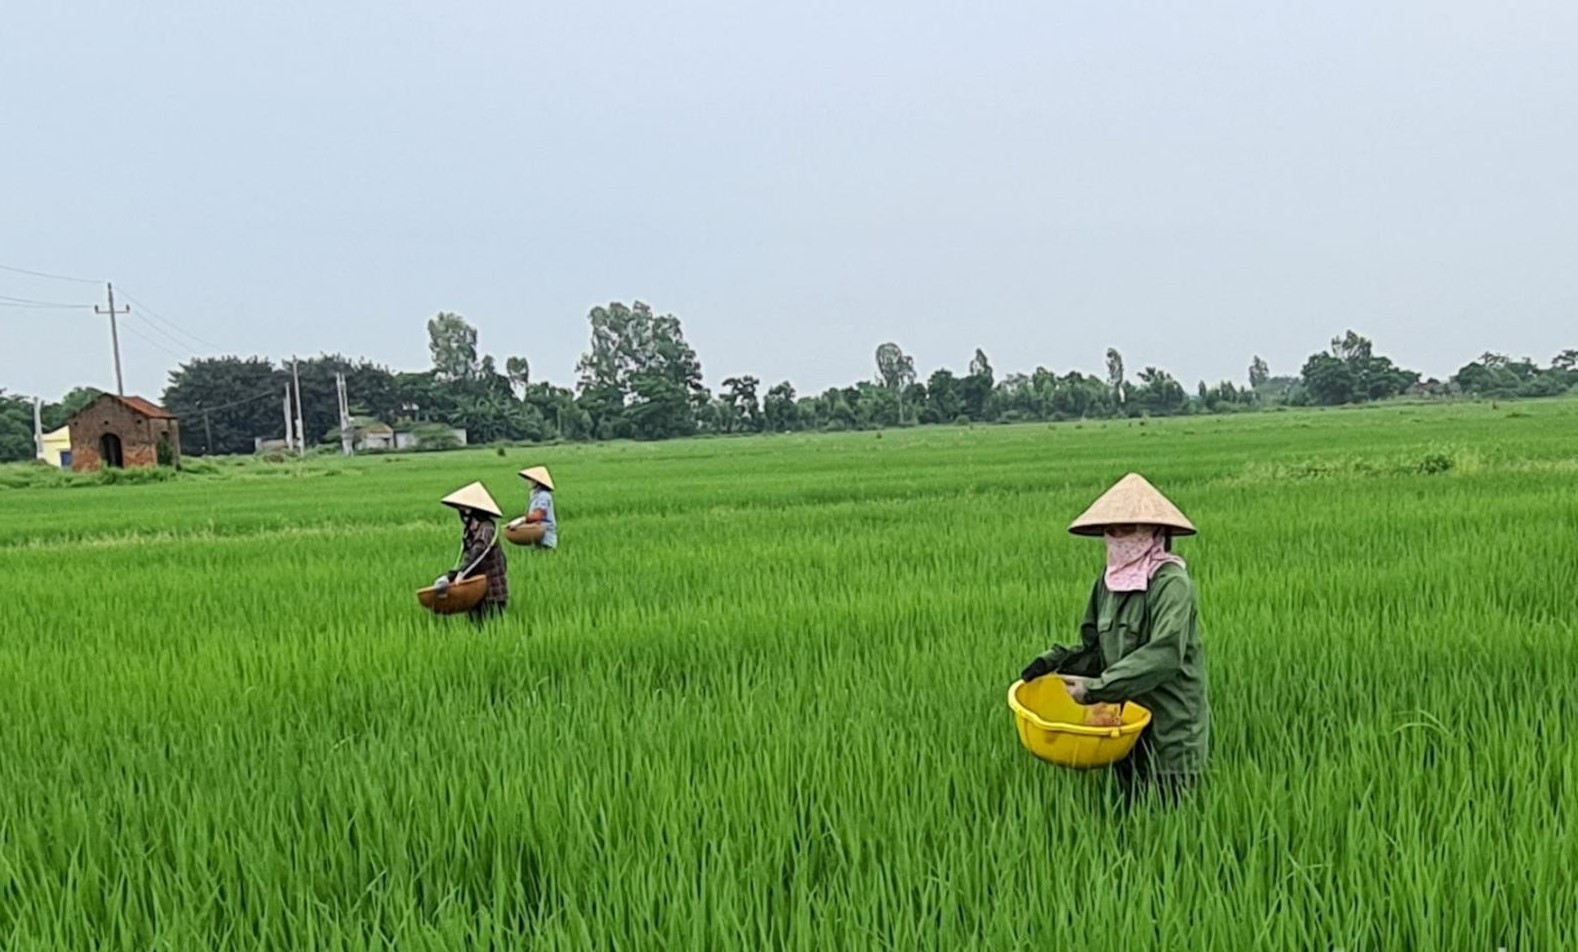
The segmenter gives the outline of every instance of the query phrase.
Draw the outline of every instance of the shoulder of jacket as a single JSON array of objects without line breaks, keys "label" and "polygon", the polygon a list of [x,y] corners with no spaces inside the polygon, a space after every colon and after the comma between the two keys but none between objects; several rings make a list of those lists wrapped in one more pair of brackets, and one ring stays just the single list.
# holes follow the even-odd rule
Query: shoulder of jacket
[{"label": "shoulder of jacket", "polygon": [[1150,590],[1155,591],[1181,589],[1187,591],[1193,591],[1193,582],[1187,571],[1175,563],[1166,563],[1153,576]]}]

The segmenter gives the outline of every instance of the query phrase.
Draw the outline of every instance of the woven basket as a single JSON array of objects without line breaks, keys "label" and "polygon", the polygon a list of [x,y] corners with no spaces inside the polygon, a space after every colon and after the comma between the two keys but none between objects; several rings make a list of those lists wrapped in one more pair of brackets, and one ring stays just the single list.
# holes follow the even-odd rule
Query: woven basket
[{"label": "woven basket", "polygon": [[541,523],[517,523],[506,525],[504,533],[506,539],[513,544],[523,546],[532,546],[539,545],[546,536],[546,526]]},{"label": "woven basket", "polygon": [[419,590],[417,596],[422,605],[437,614],[451,614],[468,612],[481,602],[487,591],[487,576],[482,574],[451,583],[442,595],[436,587],[430,586]]}]

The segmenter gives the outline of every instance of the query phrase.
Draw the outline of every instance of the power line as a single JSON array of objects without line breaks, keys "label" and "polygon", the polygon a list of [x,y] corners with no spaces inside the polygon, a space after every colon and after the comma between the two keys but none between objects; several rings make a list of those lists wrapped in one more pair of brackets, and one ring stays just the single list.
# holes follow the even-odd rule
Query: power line
[{"label": "power line", "polygon": [[[132,315],[144,321],[147,326],[178,347],[196,349],[205,348],[215,352],[225,352],[224,348],[188,330],[157,312],[140,300],[122,289],[119,295],[138,305],[141,310]],[[0,307],[8,307],[34,309],[93,309],[94,305],[41,300],[0,294]]]},{"label": "power line", "polygon": [[158,325],[150,321],[140,312],[133,312],[131,316],[143,322],[146,326],[176,347],[191,350],[191,345],[187,342],[178,338]]},{"label": "power line", "polygon": [[124,326],[128,332],[144,341],[151,346],[175,358],[183,361],[189,358],[174,351],[148,336],[139,331],[136,326],[129,323]]},{"label": "power line", "polygon": [[126,292],[123,287],[121,292],[122,296],[139,306],[141,310],[182,335],[216,352],[225,352],[224,348],[189,331],[159,313],[131,294]]},{"label": "power line", "polygon": [[[216,352],[224,352],[225,348],[191,331],[160,313],[123,289],[120,295],[135,304],[160,324],[202,346]],[[92,305],[62,303],[0,295],[0,306],[50,308],[89,309]],[[87,284],[100,284],[95,280],[0,264],[0,270],[48,279]],[[166,333],[167,338],[182,346],[189,346]],[[150,320],[149,326],[156,326]]]},{"label": "power line", "polygon": [[278,395],[272,387],[268,390],[258,393],[251,397],[214,407],[204,407],[198,404],[197,409],[204,413],[212,413],[255,402],[263,398]]},{"label": "power line", "polygon": [[5,295],[0,295],[0,303],[6,306],[40,308],[67,309],[86,309],[94,305],[49,301]]},{"label": "power line", "polygon": [[91,308],[93,305],[65,305],[20,303],[4,301],[0,301],[0,307],[21,309],[44,310],[60,310],[85,308]]},{"label": "power line", "polygon": [[55,280],[87,284],[98,284],[103,283],[97,280],[62,275],[27,269],[8,265],[0,264],[0,270]]}]

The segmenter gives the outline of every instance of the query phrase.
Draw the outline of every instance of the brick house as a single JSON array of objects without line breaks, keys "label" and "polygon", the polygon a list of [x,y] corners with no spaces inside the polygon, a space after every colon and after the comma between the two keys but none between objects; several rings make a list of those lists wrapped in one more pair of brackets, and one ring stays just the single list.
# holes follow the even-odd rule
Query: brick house
[{"label": "brick house", "polygon": [[166,410],[140,397],[122,397],[105,392],[71,418],[69,425],[71,436],[72,469],[79,472],[97,470],[106,466],[114,468],[144,468],[162,464],[180,467],[180,440],[178,419]]}]

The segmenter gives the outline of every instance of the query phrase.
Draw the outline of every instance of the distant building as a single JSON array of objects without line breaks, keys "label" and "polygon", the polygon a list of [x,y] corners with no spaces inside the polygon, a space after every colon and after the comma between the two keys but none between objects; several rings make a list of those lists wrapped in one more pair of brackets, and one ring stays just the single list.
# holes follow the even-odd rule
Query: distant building
[{"label": "distant building", "polygon": [[[431,433],[427,434],[411,431],[394,433],[394,448],[400,450],[419,448],[422,444],[424,435],[431,437]],[[446,433],[460,446],[467,446],[467,431],[462,428],[447,428]]]},{"label": "distant building", "polygon": [[[398,431],[379,420],[367,418],[358,418],[353,421],[350,431],[353,449],[358,452],[378,452],[417,449],[421,447],[424,437],[431,441],[435,436],[451,438],[459,446],[467,445],[467,431],[462,428],[449,428],[436,425],[425,426],[416,431]],[[294,448],[283,439],[254,437],[254,452],[290,452]]]},{"label": "distant building", "polygon": [[1406,392],[1407,396],[1414,397],[1437,398],[1450,396],[1454,394],[1457,388],[1450,382],[1442,382],[1433,378],[1414,383]]},{"label": "distant building", "polygon": [[40,460],[61,468],[72,468],[72,454],[70,429],[69,425],[42,435],[42,445],[37,455]]},{"label": "distant building", "polygon": [[71,418],[68,424],[71,440],[71,466],[74,471],[93,471],[103,468],[145,468],[160,465],[180,466],[180,439],[178,419],[168,411],[140,397],[125,397],[104,393]]},{"label": "distant building", "polygon": [[363,424],[359,424],[353,428],[353,448],[359,451],[380,451],[394,449],[396,445],[396,434],[392,427],[377,420]]}]

